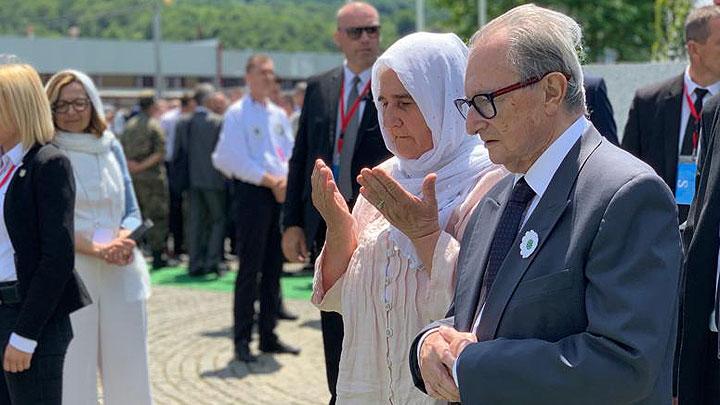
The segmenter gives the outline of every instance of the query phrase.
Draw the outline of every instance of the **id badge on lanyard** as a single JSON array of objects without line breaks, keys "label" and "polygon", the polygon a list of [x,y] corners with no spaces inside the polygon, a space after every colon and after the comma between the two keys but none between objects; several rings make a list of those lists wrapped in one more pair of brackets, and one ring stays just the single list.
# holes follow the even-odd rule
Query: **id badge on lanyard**
[{"label": "id badge on lanyard", "polygon": [[690,205],[693,199],[695,193],[696,183],[697,161],[696,156],[680,156],[678,161],[677,178],[675,195],[676,203],[679,205]]},{"label": "id badge on lanyard", "polygon": [[692,134],[692,151],[691,155],[681,155],[678,159],[675,194],[676,203],[679,205],[691,205],[694,196],[696,187],[697,163],[698,139],[698,130],[700,118],[700,112],[696,110],[688,93],[686,87],[684,91],[686,100],[690,109],[690,113],[695,122],[695,129]]}]

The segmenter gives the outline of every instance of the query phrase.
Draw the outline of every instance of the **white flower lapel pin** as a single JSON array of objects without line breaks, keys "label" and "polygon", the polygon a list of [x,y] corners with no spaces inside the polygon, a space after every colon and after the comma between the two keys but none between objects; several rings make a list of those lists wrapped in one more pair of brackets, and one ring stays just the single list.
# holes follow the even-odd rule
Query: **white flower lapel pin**
[{"label": "white flower lapel pin", "polygon": [[520,253],[522,258],[525,259],[532,255],[536,248],[539,242],[539,237],[537,233],[533,230],[528,230],[524,235],[521,240],[520,245]]},{"label": "white flower lapel pin", "polygon": [[18,174],[20,178],[21,176],[21,178],[25,176],[26,172],[26,170],[24,169],[20,169],[19,173]]}]

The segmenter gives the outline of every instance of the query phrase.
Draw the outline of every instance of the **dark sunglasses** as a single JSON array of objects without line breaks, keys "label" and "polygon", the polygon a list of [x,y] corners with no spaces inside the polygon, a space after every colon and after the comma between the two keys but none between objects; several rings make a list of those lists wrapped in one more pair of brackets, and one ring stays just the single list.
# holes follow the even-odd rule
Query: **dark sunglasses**
[{"label": "dark sunglasses", "polygon": [[71,107],[71,105],[76,112],[84,112],[90,105],[90,100],[86,98],[81,98],[68,101],[57,101],[53,106],[52,110],[56,113],[67,113]]},{"label": "dark sunglasses", "polygon": [[374,38],[378,36],[380,31],[380,26],[379,25],[375,26],[358,27],[344,28],[338,28],[345,32],[351,40],[356,40],[361,38],[363,32],[365,32],[370,38]]},{"label": "dark sunglasses", "polygon": [[[499,96],[530,86],[539,82],[545,78],[549,74],[555,72],[549,72],[539,77],[534,77],[508,86],[489,93],[483,93],[477,94],[468,99],[462,98],[454,100],[455,105],[463,119],[467,119],[468,114],[471,106],[485,119],[493,119],[497,114],[497,109],[494,100]],[[569,82],[571,75],[562,73]]]}]

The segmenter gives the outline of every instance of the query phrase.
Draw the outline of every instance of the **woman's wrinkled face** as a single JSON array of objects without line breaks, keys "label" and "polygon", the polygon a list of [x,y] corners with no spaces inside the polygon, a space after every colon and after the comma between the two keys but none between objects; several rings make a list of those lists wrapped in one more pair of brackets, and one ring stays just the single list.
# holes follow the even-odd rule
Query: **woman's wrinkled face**
[{"label": "woman's wrinkled face", "polygon": [[399,156],[406,159],[416,159],[434,147],[431,130],[427,125],[420,109],[403,85],[395,71],[387,69],[380,76],[380,82],[378,99],[383,120],[383,126],[392,139]]},{"label": "woman's wrinkled face", "polygon": [[57,127],[61,130],[68,132],[81,133],[86,132],[90,123],[92,111],[92,104],[83,86],[79,82],[75,81],[68,84],[61,89],[59,96],[53,105],[53,116]]}]

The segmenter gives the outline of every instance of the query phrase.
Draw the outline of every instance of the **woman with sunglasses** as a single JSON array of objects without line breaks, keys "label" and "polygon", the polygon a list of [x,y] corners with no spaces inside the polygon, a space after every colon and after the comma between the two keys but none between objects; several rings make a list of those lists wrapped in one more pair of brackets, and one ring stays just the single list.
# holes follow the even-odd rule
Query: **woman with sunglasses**
[{"label": "woman with sunglasses", "polygon": [[3,214],[0,218],[0,336],[2,340],[3,376],[0,382],[0,404],[24,405],[43,404],[61,405],[63,364],[67,347],[73,336],[69,314],[89,303],[89,298],[81,281],[74,271],[73,218],[75,187],[71,165],[67,157],[50,142],[54,134],[50,109],[37,72],[30,66],[11,62],[0,65],[0,210]]},{"label": "woman with sunglasses", "polygon": [[148,365],[146,301],[150,294],[149,277],[146,264],[135,244],[128,236],[141,222],[141,217],[124,155],[119,142],[107,127],[99,94],[92,80],[82,72],[67,70],[59,72],[50,78],[46,86],[46,92],[52,106],[54,123],[57,131],[54,143],[66,153],[73,165],[77,190],[75,214],[75,264],[78,272],[87,286],[94,303],[70,316],[76,337],[69,347],[65,364],[63,404],[89,405],[98,403],[97,382],[100,373],[105,404],[152,404]]},{"label": "woman with sunglasses", "polygon": [[464,228],[476,202],[507,172],[490,162],[487,151],[478,138],[466,134],[462,117],[456,111],[452,100],[463,94],[463,79],[468,49],[455,34],[416,33],[399,40],[378,59],[373,68],[372,83],[379,120],[386,146],[395,156],[374,169],[363,169],[359,177],[361,194],[351,214],[339,192],[330,168],[319,159],[312,177],[312,200],[327,223],[326,243],[316,263],[313,302],[323,310],[342,313],[344,323],[344,337],[337,390],[339,404],[435,404],[435,400],[415,389],[407,365],[408,352],[411,342],[427,321],[444,317],[454,294],[454,269]]}]

